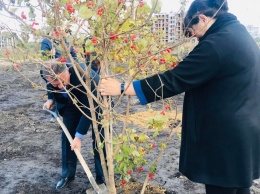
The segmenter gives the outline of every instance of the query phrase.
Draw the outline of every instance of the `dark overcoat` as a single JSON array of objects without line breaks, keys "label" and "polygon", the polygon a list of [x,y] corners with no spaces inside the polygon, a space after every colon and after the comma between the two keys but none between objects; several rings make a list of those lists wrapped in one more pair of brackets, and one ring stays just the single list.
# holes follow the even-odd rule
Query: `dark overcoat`
[{"label": "dark overcoat", "polygon": [[[66,86],[66,89],[71,92],[70,93],[72,97],[78,101],[77,105],[78,105],[87,116],[91,118],[91,114],[89,108],[89,102],[87,97],[85,88],[82,86],[73,68],[70,64],[66,64],[69,69],[70,77],[70,84]],[[58,88],[52,87],[51,83],[47,83],[46,87],[48,91],[47,93],[49,101],[50,99],[53,100],[57,103],[57,108],[60,115],[64,118],[64,114],[69,115],[68,113],[69,111],[73,111],[80,112],[70,97],[66,94],[65,90],[62,90]],[[89,128],[92,123],[91,119],[87,118],[83,113],[79,114],[81,115],[76,128],[76,132],[82,135],[86,134]],[[99,75],[94,71],[90,69],[91,85],[91,90],[95,96],[96,94],[97,96],[96,88],[95,90],[95,85],[97,85],[99,81]],[[97,106],[97,102],[93,101],[94,105],[96,108],[96,117],[98,120],[98,113],[101,113],[101,109]],[[79,63],[80,66],[84,69],[86,68],[86,64]],[[85,78],[83,75],[82,77],[85,82]],[[98,126],[101,127],[101,125]]]},{"label": "dark overcoat", "polygon": [[201,183],[225,187],[250,187],[252,184],[252,180],[260,177],[260,52],[255,42],[246,29],[232,14],[226,14],[219,17],[200,40],[198,44],[182,62],[175,68],[158,75],[134,82],[134,88],[141,103],[146,104],[162,98],[167,98],[183,92],[185,92],[183,111],[183,118],[182,135],[180,157],[180,172],[187,176],[190,180]]}]

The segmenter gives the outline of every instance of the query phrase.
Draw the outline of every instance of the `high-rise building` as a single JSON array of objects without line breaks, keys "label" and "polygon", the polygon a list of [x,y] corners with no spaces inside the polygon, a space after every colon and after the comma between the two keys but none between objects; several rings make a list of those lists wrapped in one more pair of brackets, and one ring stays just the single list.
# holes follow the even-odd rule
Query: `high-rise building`
[{"label": "high-rise building", "polygon": [[169,43],[172,42],[173,42],[181,38],[183,34],[183,27],[182,23],[184,13],[183,12],[179,13],[169,12],[171,13],[164,13],[154,14],[154,17],[156,17],[156,21],[153,22],[152,31],[154,32],[159,31],[163,31],[164,33],[164,35],[162,36],[160,41]]}]

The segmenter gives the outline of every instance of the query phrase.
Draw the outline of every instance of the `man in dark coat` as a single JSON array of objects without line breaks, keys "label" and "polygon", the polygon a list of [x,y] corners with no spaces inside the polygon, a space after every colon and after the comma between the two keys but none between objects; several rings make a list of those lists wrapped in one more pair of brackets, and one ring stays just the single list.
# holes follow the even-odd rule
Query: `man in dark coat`
[{"label": "man in dark coat", "polygon": [[[198,38],[199,43],[179,65],[173,69],[160,74],[149,77],[143,80],[135,81],[123,92],[128,95],[137,95],[141,103],[145,104],[185,92],[183,111],[183,119],[180,158],[180,171],[192,181],[206,184],[206,194],[250,194],[249,188],[252,184],[252,180],[260,178],[260,51],[255,42],[246,29],[233,14],[227,13],[228,8],[226,2],[214,0],[209,1],[201,0],[195,0],[192,4],[185,19],[185,23],[194,36]],[[109,78],[101,80],[100,90],[102,95],[118,95],[127,87],[113,79]]]},{"label": "man in dark coat", "polygon": [[[60,43],[59,39],[62,37],[65,40],[65,32],[62,31],[64,30],[60,28],[56,28],[47,34],[52,36],[52,39],[46,38],[48,37],[43,38],[42,42],[41,43],[41,50],[42,56],[46,59],[44,60],[55,59],[60,59],[61,61],[62,55],[62,54],[58,47]],[[74,51],[74,49],[71,45],[70,49],[70,53],[73,58],[77,61],[77,55]],[[52,122],[56,121],[55,120],[53,116],[54,115],[50,115],[52,116],[50,120]],[[70,59],[68,56],[66,59],[67,63],[70,63]],[[54,32],[59,29],[60,32],[57,34]],[[57,106],[51,111],[56,111]],[[69,45],[70,44],[65,41],[66,45],[69,46]],[[60,103],[59,106],[62,106]],[[45,78],[44,80],[46,81]]]},{"label": "man in dark coat", "polygon": [[[57,104],[59,114],[63,117],[63,121],[69,132],[74,140],[71,146],[63,131],[62,134],[62,167],[61,180],[57,183],[56,190],[62,189],[68,185],[75,177],[77,162],[77,158],[75,154],[70,147],[76,145],[79,150],[81,146],[81,139],[87,132],[89,128],[92,123],[91,119],[91,114],[89,108],[89,104],[85,88],[81,84],[72,66],[68,64],[59,64],[58,61],[53,59],[45,63],[45,67],[41,72],[44,79],[47,80],[48,99],[43,106],[48,109],[52,109],[55,103]],[[101,165],[101,162],[99,154],[97,150],[97,144],[94,131],[92,126],[92,133],[94,157],[95,162],[96,180],[98,184],[104,183],[104,177]],[[99,76],[95,72],[91,70],[90,74],[91,80],[91,88],[92,92],[96,95],[95,84],[97,84],[99,80]],[[68,92],[69,91],[71,96],[78,102],[77,104],[82,110],[89,118],[88,118],[77,108],[75,104],[64,90],[65,86]],[[98,127],[100,134],[101,142],[103,139],[104,133],[101,125],[99,123]],[[96,108],[96,117],[97,119],[101,110],[98,106],[97,108],[97,103],[93,102]],[[55,72],[54,76],[52,72]],[[58,77],[57,79],[56,74]],[[104,151],[105,154],[105,148]]]}]

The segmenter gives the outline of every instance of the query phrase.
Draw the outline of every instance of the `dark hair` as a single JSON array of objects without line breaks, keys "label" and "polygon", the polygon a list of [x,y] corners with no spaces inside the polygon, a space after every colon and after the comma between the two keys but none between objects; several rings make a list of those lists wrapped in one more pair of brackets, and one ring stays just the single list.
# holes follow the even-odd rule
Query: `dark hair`
[{"label": "dark hair", "polygon": [[223,14],[228,12],[228,5],[227,0],[194,0],[190,6],[184,19],[184,27],[186,37],[187,35],[187,29],[193,25],[197,24],[199,21],[199,14],[203,14],[206,16],[210,17],[214,16],[214,18],[216,18]]},{"label": "dark hair", "polygon": [[56,75],[58,75],[65,71],[67,67],[65,63],[61,63],[56,59],[51,59],[51,60],[44,62],[41,70],[41,76],[45,78],[48,76],[53,77],[51,78],[56,79]]}]

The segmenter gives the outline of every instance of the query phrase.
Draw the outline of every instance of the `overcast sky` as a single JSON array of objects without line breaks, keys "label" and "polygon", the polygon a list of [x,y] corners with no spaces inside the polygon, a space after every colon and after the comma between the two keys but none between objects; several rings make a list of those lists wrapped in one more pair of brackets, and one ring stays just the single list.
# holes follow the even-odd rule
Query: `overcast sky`
[{"label": "overcast sky", "polygon": [[[228,0],[229,10],[229,12],[235,14],[240,22],[245,25],[252,25],[260,27],[260,15],[259,0]],[[166,12],[167,13],[171,11],[178,11],[179,7],[179,1],[181,0],[162,0],[162,12]],[[187,8],[188,8],[190,4],[193,0],[188,0]]]}]

